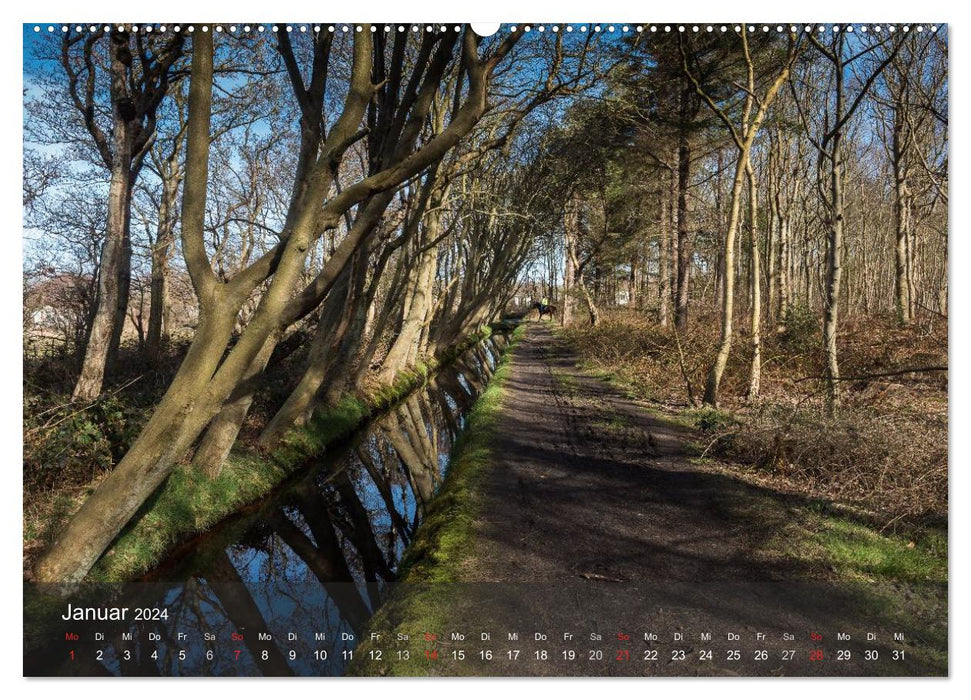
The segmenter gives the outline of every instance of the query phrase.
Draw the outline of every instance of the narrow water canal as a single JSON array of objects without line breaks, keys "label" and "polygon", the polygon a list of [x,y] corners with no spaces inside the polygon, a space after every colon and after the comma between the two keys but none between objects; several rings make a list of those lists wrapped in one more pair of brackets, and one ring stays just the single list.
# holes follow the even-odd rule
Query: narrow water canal
[{"label": "narrow water canal", "polygon": [[87,673],[151,675],[339,675],[348,662],[372,614],[380,606],[396,576],[397,567],[449,469],[450,452],[473,405],[493,374],[509,337],[495,334],[437,372],[428,382],[353,435],[346,443],[314,460],[266,498],[186,545],[142,580],[114,593],[128,604],[134,599],[149,610],[163,611],[131,624],[129,634],[101,640],[84,665]]}]

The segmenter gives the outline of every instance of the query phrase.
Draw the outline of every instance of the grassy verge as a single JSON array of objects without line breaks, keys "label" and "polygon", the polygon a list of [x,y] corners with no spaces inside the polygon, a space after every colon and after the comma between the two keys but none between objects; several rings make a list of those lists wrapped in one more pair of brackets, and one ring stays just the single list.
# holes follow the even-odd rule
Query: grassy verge
[{"label": "grassy verge", "polygon": [[[464,564],[472,554],[474,543],[474,525],[479,512],[479,482],[492,460],[491,445],[503,400],[503,386],[511,370],[510,351],[521,338],[525,329],[521,326],[514,331],[511,343],[487,388],[480,396],[469,415],[464,429],[452,451],[448,474],[399,566],[399,582],[396,592],[377,612],[369,624],[370,631],[390,634],[392,630],[405,629],[419,633],[441,629],[448,618],[443,585],[461,582]],[[418,657],[412,648],[409,660],[393,658],[389,652],[380,659],[370,659],[369,633],[365,633],[355,653],[355,659],[346,672],[350,675],[423,675],[435,662]]]},{"label": "grassy verge", "polygon": [[843,592],[851,596],[860,615],[875,620],[882,620],[888,629],[904,632],[911,657],[918,657],[942,674],[948,671],[948,565],[946,532],[931,530],[905,536],[884,533],[830,503],[820,502],[797,509],[794,515],[800,526],[783,528],[770,543],[791,565],[814,571],[824,567]]},{"label": "grassy verge", "polygon": [[814,517],[813,528],[801,542],[799,551],[790,547],[792,557],[819,557],[825,559],[842,580],[926,583],[947,583],[948,571],[946,533],[927,531],[913,539],[892,535],[884,535],[866,525],[841,516],[823,512]]},{"label": "grassy verge", "polygon": [[[253,449],[235,448],[217,479],[211,479],[188,465],[181,465],[145,504],[139,513],[106,552],[88,575],[88,580],[100,582],[119,582],[133,579],[154,567],[181,542],[208,529],[240,509],[265,495],[308,461],[346,438],[373,416],[383,411],[425,383],[431,375],[473,345],[489,337],[493,329],[486,327],[445,352],[437,359],[400,372],[391,384],[375,388],[362,395],[346,395],[338,404],[315,414],[307,426],[290,432],[272,453],[264,454]],[[71,508],[62,506],[51,514],[65,522],[96,485],[75,492]],[[25,529],[25,540],[40,531],[56,532],[56,524]]]}]

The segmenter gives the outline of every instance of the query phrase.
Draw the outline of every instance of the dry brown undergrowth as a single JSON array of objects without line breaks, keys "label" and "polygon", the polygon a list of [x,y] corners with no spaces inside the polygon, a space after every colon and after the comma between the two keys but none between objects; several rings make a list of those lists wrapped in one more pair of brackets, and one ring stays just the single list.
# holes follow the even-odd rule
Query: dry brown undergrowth
[{"label": "dry brown undergrowth", "polygon": [[[693,407],[688,398],[688,384],[697,402],[703,393],[705,374],[717,341],[717,324],[713,317],[698,316],[681,334],[659,327],[648,314],[626,311],[608,313],[600,327],[576,326],[563,330],[586,362],[617,377],[636,394],[670,410],[680,410],[706,433],[706,455],[722,457],[754,467],[756,477],[789,491],[850,503],[879,514],[886,522],[940,520],[947,514],[947,372],[921,372],[844,381],[843,407],[837,419],[829,419],[823,410],[822,361],[818,327],[807,321],[764,335],[762,397],[756,404],[745,403],[751,355],[744,334],[738,334],[722,385],[720,412]],[[887,319],[855,319],[843,323],[840,339],[841,373],[846,377],[864,377],[908,368],[947,366],[947,326],[941,322],[900,329]]]}]

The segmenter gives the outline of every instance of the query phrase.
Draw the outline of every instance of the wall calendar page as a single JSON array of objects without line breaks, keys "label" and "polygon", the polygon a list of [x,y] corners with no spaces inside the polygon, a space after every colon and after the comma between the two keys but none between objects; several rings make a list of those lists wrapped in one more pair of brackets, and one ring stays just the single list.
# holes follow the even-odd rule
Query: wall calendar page
[{"label": "wall calendar page", "polygon": [[27,23],[23,25],[23,675],[27,677],[449,676],[454,677],[945,677],[949,675],[948,606],[949,31],[945,23],[650,23],[623,23]]}]

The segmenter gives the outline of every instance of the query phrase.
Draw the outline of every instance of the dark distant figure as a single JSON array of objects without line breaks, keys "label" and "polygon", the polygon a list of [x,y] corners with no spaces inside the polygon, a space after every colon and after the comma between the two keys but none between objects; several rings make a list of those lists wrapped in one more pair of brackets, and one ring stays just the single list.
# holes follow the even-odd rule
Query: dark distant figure
[{"label": "dark distant figure", "polygon": [[541,321],[544,315],[549,315],[551,321],[557,311],[557,307],[548,303],[548,299],[544,297],[541,301],[535,303],[534,306],[539,312],[539,319]]}]

